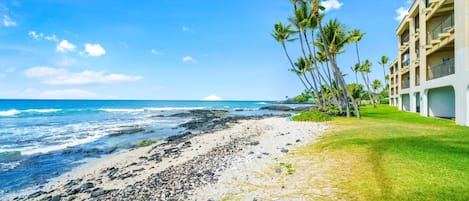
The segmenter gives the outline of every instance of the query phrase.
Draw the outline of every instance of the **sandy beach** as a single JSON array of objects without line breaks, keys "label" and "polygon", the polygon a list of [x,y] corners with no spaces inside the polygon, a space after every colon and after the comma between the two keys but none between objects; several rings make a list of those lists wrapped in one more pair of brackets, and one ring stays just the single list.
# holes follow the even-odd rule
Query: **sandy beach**
[{"label": "sandy beach", "polygon": [[300,144],[314,142],[328,126],[318,123],[288,121],[281,117],[269,117],[260,119],[242,120],[237,123],[229,123],[229,128],[208,133],[171,138],[166,142],[150,147],[144,147],[98,159],[94,159],[85,165],[52,181],[42,190],[16,199],[51,200],[219,200],[238,187],[231,185],[229,181],[250,180],[250,172],[260,171],[276,163],[277,158],[285,155]]}]

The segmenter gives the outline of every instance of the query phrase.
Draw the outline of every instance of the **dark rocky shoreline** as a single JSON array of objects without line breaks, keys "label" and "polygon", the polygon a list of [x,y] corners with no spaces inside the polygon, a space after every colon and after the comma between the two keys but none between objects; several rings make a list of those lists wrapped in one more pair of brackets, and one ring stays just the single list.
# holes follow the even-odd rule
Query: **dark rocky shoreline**
[{"label": "dark rocky shoreline", "polygon": [[[79,179],[69,180],[61,187],[65,190],[54,189],[46,191],[40,190],[28,195],[14,198],[14,200],[79,200],[87,196],[87,200],[184,200],[190,195],[192,190],[209,183],[213,183],[217,181],[217,173],[223,170],[231,164],[231,158],[245,146],[252,144],[250,140],[251,137],[232,139],[228,144],[214,148],[207,153],[196,157],[180,165],[167,167],[164,171],[153,174],[145,180],[137,182],[122,189],[103,189],[95,186],[103,183],[105,179],[114,180],[125,180],[137,176],[144,168],[136,169],[131,172],[124,171],[116,167],[106,169],[101,172],[105,176],[88,180]],[[179,125],[188,130],[183,133],[168,137],[165,142],[159,144],[154,146],[147,152],[149,156],[143,156],[139,158],[139,162],[127,165],[130,166],[138,166],[144,163],[158,164],[165,158],[178,158],[182,150],[191,147],[191,138],[204,133],[208,133],[228,128],[230,123],[236,123],[241,120],[260,119],[273,116],[274,115],[252,116],[238,116],[232,115],[223,110],[192,110],[186,113],[180,113],[172,115],[171,117],[181,117],[194,118],[188,122]],[[117,135],[132,134],[136,132],[142,132],[141,128],[130,128],[115,134]]]}]

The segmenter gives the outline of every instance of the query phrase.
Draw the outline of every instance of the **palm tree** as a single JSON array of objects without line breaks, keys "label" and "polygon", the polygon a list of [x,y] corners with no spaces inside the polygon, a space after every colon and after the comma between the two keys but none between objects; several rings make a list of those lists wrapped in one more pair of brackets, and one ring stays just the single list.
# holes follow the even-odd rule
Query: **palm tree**
[{"label": "palm tree", "polygon": [[309,89],[305,82],[302,78],[300,74],[297,73],[300,72],[296,69],[294,64],[289,54],[288,53],[286,46],[286,42],[291,42],[297,40],[291,36],[297,32],[291,29],[291,25],[283,25],[281,22],[274,25],[274,29],[271,35],[272,35],[275,40],[281,44],[285,54],[291,66],[291,67],[290,71],[295,72],[306,89]]},{"label": "palm tree", "polygon": [[[381,88],[382,84],[380,80],[376,79],[377,80],[374,80],[371,86],[373,90],[373,94],[376,95],[376,90],[380,88]],[[375,97],[376,103],[379,103],[378,97]]]},{"label": "palm tree", "polygon": [[373,99],[374,101],[374,95],[370,92],[372,92],[370,85],[369,77],[368,75],[371,71],[371,66],[373,65],[369,60],[365,60],[365,62],[361,66],[359,71],[360,71],[365,84],[369,93],[370,102],[371,100],[374,107],[377,105],[375,105]]},{"label": "palm tree", "polygon": [[359,50],[359,43],[366,34],[365,32],[361,32],[359,29],[355,29],[350,33],[351,35],[351,41],[349,42],[354,42],[356,46],[356,51],[358,63],[360,66],[361,64]]},{"label": "palm tree", "polygon": [[381,88],[382,84],[380,80],[377,79],[373,81],[372,86],[371,84],[374,93],[376,94],[376,90],[380,88]]},{"label": "palm tree", "polygon": [[355,73],[357,84],[359,84],[358,81],[358,72],[360,72],[360,69],[361,67],[358,63],[354,65],[353,70]]},{"label": "palm tree", "polygon": [[[306,73],[309,69],[309,65],[307,61],[302,57],[299,57],[296,63],[294,64],[300,73],[307,82],[312,89],[313,86],[306,76]],[[317,89],[316,87],[315,85],[315,89]]]},{"label": "palm tree", "polygon": [[[346,83],[345,85],[345,81],[340,73],[336,62],[334,58],[329,50],[329,44],[327,44],[331,41],[327,41],[326,38],[324,31],[321,24],[321,20],[320,10],[324,9],[320,7],[320,0],[313,0],[312,5],[314,15],[316,16],[318,29],[323,42],[324,51],[325,51],[327,56],[330,60],[330,61],[334,75],[338,78],[337,80],[340,84],[348,97],[351,99],[357,118],[360,118],[360,114],[357,103],[348,89]],[[347,116],[350,116],[350,113],[348,109],[348,100],[347,102]]]},{"label": "palm tree", "polygon": [[388,82],[386,76],[385,65],[388,63],[389,59],[387,56],[382,56],[380,61],[377,62],[381,65],[382,65],[383,70],[383,74],[386,86],[387,86]]},{"label": "palm tree", "polygon": [[308,22],[308,12],[307,8],[303,3],[300,8],[296,8],[296,0],[294,4],[295,5],[294,16],[287,19],[291,22],[289,23],[293,24],[298,30],[298,36],[300,43],[301,50],[303,54],[304,57],[307,58],[307,55],[305,51],[303,39],[303,33],[306,33],[306,26]]}]

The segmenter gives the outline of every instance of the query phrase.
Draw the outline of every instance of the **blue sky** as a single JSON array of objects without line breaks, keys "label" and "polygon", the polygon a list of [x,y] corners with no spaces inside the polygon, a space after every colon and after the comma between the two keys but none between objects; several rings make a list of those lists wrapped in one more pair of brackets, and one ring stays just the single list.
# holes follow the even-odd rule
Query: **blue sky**
[{"label": "blue sky", "polygon": [[[270,35],[273,25],[278,22],[287,22],[286,18],[290,16],[292,8],[288,0],[243,0],[229,1],[201,0],[109,1],[73,0],[0,0],[0,98],[50,98],[121,99],[201,99],[212,94],[229,100],[276,100],[295,95],[304,90],[294,74],[288,72],[289,65],[280,46]],[[376,62],[383,54],[395,59],[397,50],[397,40],[394,34],[399,13],[405,13],[410,1],[384,0],[355,0],[329,0],[330,9],[326,13],[328,19],[335,18],[353,28],[358,28],[368,33],[360,44],[362,58],[367,58],[374,62],[372,79],[382,79],[382,68]],[[346,81],[351,82],[356,79],[349,69],[356,61],[354,46],[350,45],[344,54],[338,57],[339,66],[348,74]],[[294,55],[299,55],[299,45],[288,44],[289,51]]]}]

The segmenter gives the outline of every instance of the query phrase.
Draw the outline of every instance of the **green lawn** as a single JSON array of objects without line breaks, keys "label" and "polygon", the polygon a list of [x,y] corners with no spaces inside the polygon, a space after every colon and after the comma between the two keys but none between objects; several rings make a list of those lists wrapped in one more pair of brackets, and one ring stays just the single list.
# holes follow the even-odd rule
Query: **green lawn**
[{"label": "green lawn", "polygon": [[469,200],[469,127],[457,126],[451,121],[421,117],[416,114],[399,111],[391,107],[382,105],[377,108],[365,107],[361,108],[363,120],[336,118],[330,123],[333,129],[319,142],[305,148],[305,153],[321,155],[325,160],[339,164],[331,168],[327,171],[335,177],[334,185],[343,192],[337,196],[348,200]]}]

